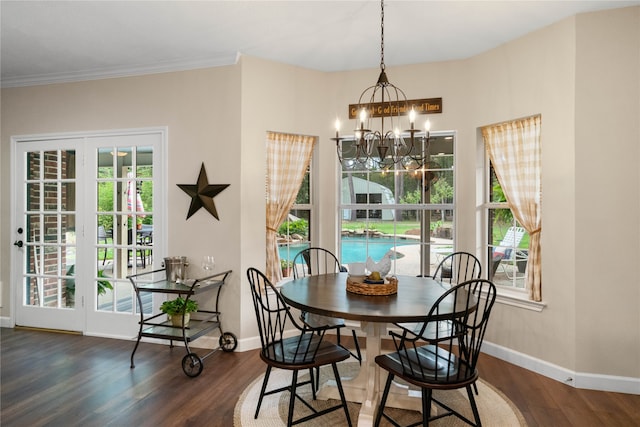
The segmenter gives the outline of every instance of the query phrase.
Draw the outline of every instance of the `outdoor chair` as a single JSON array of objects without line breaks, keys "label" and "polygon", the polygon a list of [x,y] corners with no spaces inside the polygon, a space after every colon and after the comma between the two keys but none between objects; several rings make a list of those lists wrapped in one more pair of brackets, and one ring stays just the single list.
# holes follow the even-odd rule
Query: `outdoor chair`
[{"label": "outdoor chair", "polygon": [[[503,261],[514,262],[514,255],[517,262],[526,262],[528,257],[525,252],[517,250],[526,231],[523,227],[509,227],[505,235],[499,245],[494,248],[493,252],[492,261],[491,277],[492,279],[500,266],[509,279],[512,279],[511,270],[506,268],[502,264]],[[515,254],[514,249],[516,249]]]},{"label": "outdoor chair", "polygon": [[[278,291],[262,272],[254,268],[248,268],[247,275],[252,295],[261,342],[260,357],[267,365],[254,418],[257,419],[264,396],[288,390],[290,394],[287,426],[304,422],[342,408],[344,410],[348,426],[352,426],[338,369],[337,363],[348,359],[350,355],[346,349],[323,339],[326,331],[331,327],[310,328],[307,324],[299,325]],[[331,365],[340,397],[341,403],[319,411],[314,408],[297,393],[297,387],[310,384],[313,398],[316,399],[316,389],[313,372],[314,368],[318,369],[326,365]],[[292,371],[291,385],[267,391],[267,387],[271,371],[273,367]],[[297,398],[313,413],[293,421],[294,407]],[[298,373],[302,370],[309,370],[309,380],[299,382]],[[298,330],[298,334],[291,336],[292,327]]]},{"label": "outdoor chair", "polygon": [[[98,234],[97,238],[99,244],[108,244],[108,239],[109,235],[106,231],[104,226],[99,226],[98,229]],[[104,265],[106,261],[108,249],[106,246],[104,249],[104,253],[102,263],[102,265]]]},{"label": "outdoor chair", "polygon": [[[452,287],[436,301],[425,317],[422,330],[417,333],[408,329],[400,333],[390,331],[396,352],[377,356],[374,361],[388,374],[374,426],[379,426],[382,416],[396,425],[400,425],[385,412],[385,407],[392,383],[396,377],[421,388],[422,394],[422,425],[428,426],[429,422],[443,417],[453,415],[471,425],[480,426],[481,422],[472,388],[479,376],[476,366],[491,310],[496,299],[496,288],[490,281],[482,279],[473,279]],[[472,421],[434,397],[433,390],[453,390],[465,387],[474,418]],[[436,327],[431,329],[432,333],[428,340],[424,339],[430,324],[443,325],[443,318],[448,318],[450,327],[444,328]],[[444,410],[431,417],[432,402]],[[451,316],[451,307],[457,307],[462,314],[456,317]]]}]

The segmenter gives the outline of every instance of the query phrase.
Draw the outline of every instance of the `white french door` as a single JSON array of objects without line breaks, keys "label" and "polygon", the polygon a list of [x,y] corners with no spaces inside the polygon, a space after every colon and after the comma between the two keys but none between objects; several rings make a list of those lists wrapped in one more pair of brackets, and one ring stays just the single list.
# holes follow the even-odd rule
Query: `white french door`
[{"label": "white french door", "polygon": [[[136,333],[140,309],[127,276],[159,267],[157,253],[163,253],[164,244],[162,215],[157,214],[163,210],[163,153],[166,137],[166,129],[13,138],[15,158],[13,190],[16,202],[14,211],[15,237],[14,268],[12,276],[16,325],[75,331],[96,335],[130,337]],[[143,302],[142,310],[149,313],[159,303],[150,300]]]},{"label": "white french door", "polygon": [[76,289],[73,274],[76,265],[77,245],[77,229],[84,227],[77,212],[78,194],[82,192],[83,181],[78,179],[77,172],[81,163],[81,140],[73,138],[58,138],[53,145],[51,141],[34,140],[27,143],[18,143],[14,165],[16,169],[15,178],[16,203],[15,210],[15,245],[21,262],[11,264],[17,268],[13,289],[18,298],[16,306],[16,324],[27,326],[82,331],[83,315],[80,302],[84,296],[82,289]]}]

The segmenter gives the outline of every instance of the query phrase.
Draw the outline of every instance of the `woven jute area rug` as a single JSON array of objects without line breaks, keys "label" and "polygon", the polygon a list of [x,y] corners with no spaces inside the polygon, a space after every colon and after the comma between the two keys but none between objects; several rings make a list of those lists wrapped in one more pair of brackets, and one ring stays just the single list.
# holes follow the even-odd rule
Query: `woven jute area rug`
[{"label": "woven jute area rug", "polygon": [[[264,397],[258,419],[253,419],[263,379],[262,374],[246,388],[240,396],[234,411],[234,427],[278,427],[286,425],[289,397],[288,391]],[[483,426],[496,427],[526,427],[526,422],[517,407],[502,393],[486,382],[481,380],[477,382],[479,393],[476,400]],[[473,419],[465,389],[442,392],[434,391],[434,396],[453,408],[458,410],[468,418]],[[308,427],[322,427],[347,425],[343,410],[338,410],[300,425]],[[290,384],[292,372],[273,368],[267,389],[272,389]],[[411,410],[391,409],[392,416],[403,425],[421,420],[421,414]],[[320,400],[312,401],[310,385],[298,389],[299,393],[315,407],[319,409],[336,404],[334,400],[324,401]],[[338,365],[342,378],[356,377],[359,367],[358,362],[345,362]],[[463,421],[454,416],[449,416],[435,421],[429,424],[438,427],[449,427],[468,426]],[[356,426],[360,404],[348,402],[352,424]],[[300,402],[296,402],[294,420],[311,412]],[[321,383],[333,378],[331,368],[325,366],[321,371]],[[308,378],[308,374],[299,373],[299,381]],[[383,419],[381,425],[391,425]]]}]

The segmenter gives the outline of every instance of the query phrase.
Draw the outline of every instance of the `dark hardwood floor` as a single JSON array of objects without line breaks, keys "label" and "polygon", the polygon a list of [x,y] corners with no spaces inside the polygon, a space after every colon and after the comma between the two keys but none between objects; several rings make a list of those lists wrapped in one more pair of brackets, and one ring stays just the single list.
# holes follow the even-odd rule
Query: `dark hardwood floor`
[{"label": "dark hardwood floor", "polygon": [[[227,353],[217,352],[205,360],[202,375],[190,379],[182,372],[181,361],[185,353],[184,347],[178,346],[172,349],[164,345],[142,343],[136,354],[136,369],[129,369],[129,356],[135,342],[21,329],[1,329],[1,404],[0,423],[4,426],[232,426],[234,407],[240,392],[266,368],[256,351]],[[530,426],[640,426],[640,396],[575,389],[484,354],[479,366],[481,377],[499,389],[518,406]],[[484,425],[491,426],[490,419],[484,419]]]}]

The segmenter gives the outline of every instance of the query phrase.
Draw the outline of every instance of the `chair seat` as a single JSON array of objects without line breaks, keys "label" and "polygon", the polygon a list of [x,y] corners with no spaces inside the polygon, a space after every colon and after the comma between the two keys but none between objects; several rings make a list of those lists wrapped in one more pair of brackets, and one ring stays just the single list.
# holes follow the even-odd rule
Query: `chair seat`
[{"label": "chair seat", "polygon": [[435,345],[427,345],[414,349],[376,356],[375,362],[384,369],[419,387],[427,387],[431,389],[453,389],[463,387],[476,381],[478,377],[478,372],[453,354]]},{"label": "chair seat", "polygon": [[301,320],[307,325],[312,328],[316,328],[327,327],[333,328],[344,327],[345,323],[344,319],[336,318],[329,317],[307,312],[301,312]]},{"label": "chair seat", "polygon": [[415,335],[419,335],[423,340],[433,342],[437,340],[437,337],[443,337],[451,335],[453,333],[451,321],[445,320],[446,321],[430,322],[426,324],[422,322],[402,323],[395,324],[399,327]]},{"label": "chair seat", "polygon": [[320,342],[316,353],[311,352],[301,351],[301,349],[316,347],[323,337],[313,334],[305,334],[307,335],[290,337],[277,342],[272,343],[261,352],[261,357],[263,361],[275,367],[285,369],[296,370],[308,368],[312,368],[342,361],[348,359],[350,355],[349,351],[335,344],[325,341]]}]

